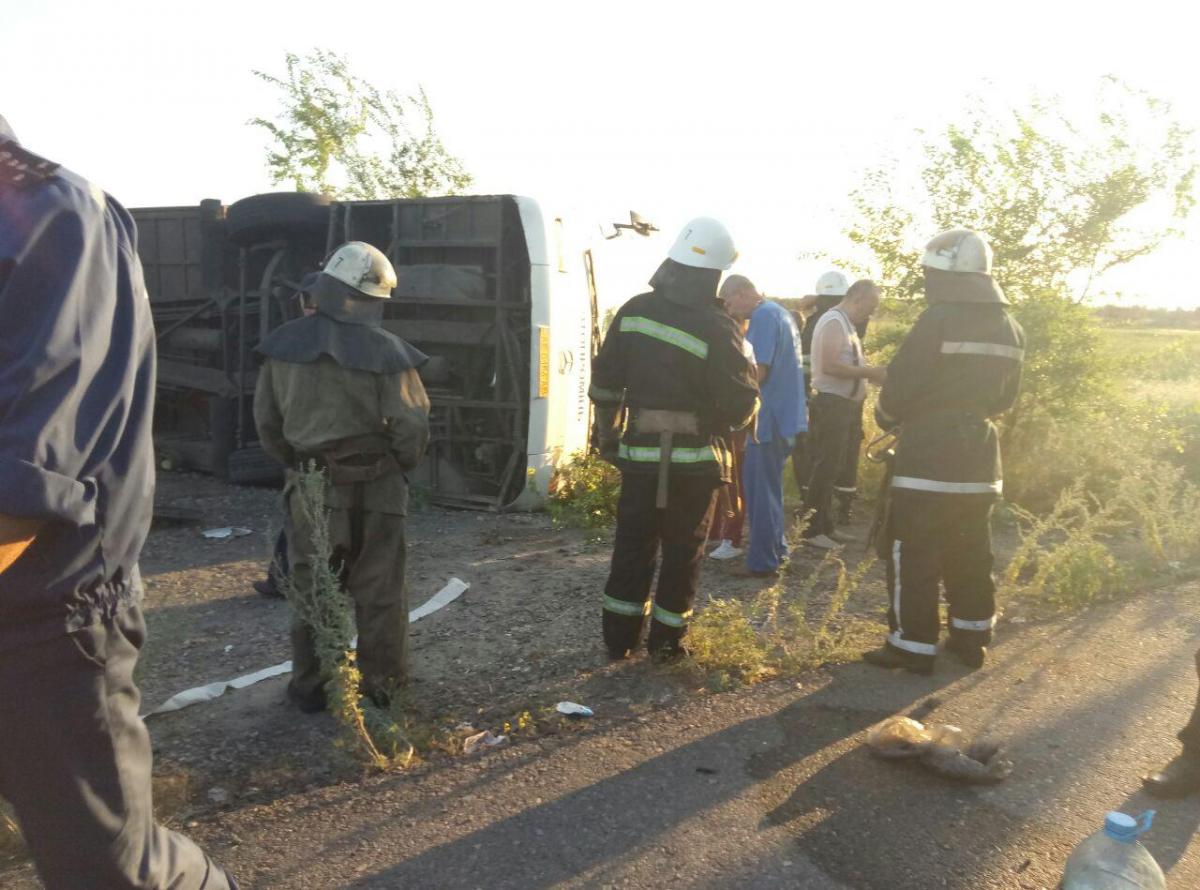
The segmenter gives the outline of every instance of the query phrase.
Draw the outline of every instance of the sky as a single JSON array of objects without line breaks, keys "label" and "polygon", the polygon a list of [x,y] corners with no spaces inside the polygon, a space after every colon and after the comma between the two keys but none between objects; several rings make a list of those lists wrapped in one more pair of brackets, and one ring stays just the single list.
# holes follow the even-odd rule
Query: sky
[{"label": "sky", "polygon": [[[1172,103],[1177,119],[1200,130],[1195,39],[1174,5],[1012,1],[1002,4],[704,2],[486,2],[424,3],[366,0],[349,4],[264,0],[177,2],[44,0],[7,6],[0,22],[0,107],[26,146],[91,178],[128,206],[191,204],[212,196],[227,202],[272,188],[264,160],[268,137],[248,119],[275,114],[279,98],[252,70],[283,73],[285,53],[324,47],[347,57],[356,73],[382,88],[428,90],[443,140],[475,177],[474,192],[533,195],[586,243],[597,240],[600,225],[637,211],[663,229],[660,236],[603,242],[597,265],[605,303],[619,302],[643,285],[682,223],[697,215],[716,216],[728,225],[742,254],[735,268],[772,296],[804,295],[829,262],[811,256],[847,257],[848,195],[869,168],[896,158],[903,176],[919,144],[918,130],[935,130],[960,114],[971,94],[1020,105],[1034,92],[1061,96],[1067,109],[1093,114],[1096,82],[1111,73]],[[1147,305],[1193,308],[1200,299],[1191,264],[1200,253],[1200,223],[1192,222],[1182,240],[1105,278],[1101,289]]]}]

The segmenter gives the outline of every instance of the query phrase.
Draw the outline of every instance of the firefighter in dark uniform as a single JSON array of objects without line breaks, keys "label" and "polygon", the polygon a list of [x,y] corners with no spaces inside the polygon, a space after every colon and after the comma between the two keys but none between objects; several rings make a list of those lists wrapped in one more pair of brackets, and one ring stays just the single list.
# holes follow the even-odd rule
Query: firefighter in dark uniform
[{"label": "firefighter in dark uniform", "polygon": [[[364,693],[383,706],[407,678],[408,607],[405,586],[405,521],[409,488],[404,473],[417,465],[429,441],[429,401],[417,370],[428,358],[382,326],[383,306],[397,283],[394,270],[384,253],[364,242],[347,242],[330,256],[312,288],[317,313],[279,326],[259,345],[258,352],[266,359],[259,373],[254,402],[255,424],[264,449],[288,468],[284,494],[288,507],[288,552],[292,585],[300,591],[312,590],[313,532],[296,487],[296,472],[313,463],[326,473],[324,502],[329,511],[330,540],[347,592],[355,604],[358,650]],[[312,628],[297,614],[292,624],[293,674],[287,694],[305,713],[325,708],[327,676],[316,652]]]},{"label": "firefighter in dark uniform", "polygon": [[154,823],[150,739],[138,712],[140,696],[133,675],[145,634],[137,561],[151,522],[155,466],[151,436],[155,375],[154,334],[132,219],[123,207],[91,183],[23,149],[0,116],[0,457],[0,794],[11,803],[43,883],[51,890],[115,890],[151,888],[223,890],[237,885],[194,844]]},{"label": "firefighter in dark uniform", "polygon": [[1006,310],[1007,301],[991,276],[992,252],[984,237],[972,231],[957,229],[938,234],[927,246],[923,260],[928,305],[893,358],[879,399],[878,418],[882,427],[899,431],[890,486],[890,510],[880,550],[887,563],[890,631],[884,646],[863,656],[870,664],[925,673],[933,671],[939,635],[939,583],[945,586],[950,615],[947,649],[972,668],[983,664],[995,621],[990,515],[1002,489],[999,441],[992,419],[1012,408],[1018,393],[1025,343],[1023,330]]},{"label": "firefighter in dark uniform", "polygon": [[[615,462],[622,474],[614,551],[602,609],[603,637],[611,657],[622,658],[638,646],[645,623],[650,620],[647,647],[653,657],[668,658],[681,654],[699,578],[703,549],[719,485],[730,482],[731,458],[725,443],[730,432],[747,426],[757,407],[757,387],[752,366],[744,353],[739,325],[720,308],[716,298],[720,271],[730,268],[737,254],[728,231],[716,220],[701,217],[687,224],[650,283],[652,291],[630,299],[617,313],[593,366],[590,396],[596,405],[602,455]],[[653,606],[649,596],[661,545],[662,559]]]}]

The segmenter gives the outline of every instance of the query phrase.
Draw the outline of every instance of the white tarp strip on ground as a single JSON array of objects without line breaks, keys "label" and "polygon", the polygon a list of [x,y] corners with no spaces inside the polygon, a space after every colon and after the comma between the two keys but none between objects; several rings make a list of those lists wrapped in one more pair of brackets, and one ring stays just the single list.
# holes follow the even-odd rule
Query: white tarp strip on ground
[{"label": "white tarp strip on ground", "polygon": [[[198,703],[212,700],[220,696],[228,689],[242,689],[264,680],[292,672],[291,660],[226,681],[221,681],[185,690],[172,696],[158,707],[143,716],[150,716],[179,710]],[[409,621],[414,622],[442,608],[456,599],[469,588],[469,584],[457,578],[452,578],[442,589],[421,606],[409,612]],[[350,646],[355,646],[358,641],[355,637]]]}]

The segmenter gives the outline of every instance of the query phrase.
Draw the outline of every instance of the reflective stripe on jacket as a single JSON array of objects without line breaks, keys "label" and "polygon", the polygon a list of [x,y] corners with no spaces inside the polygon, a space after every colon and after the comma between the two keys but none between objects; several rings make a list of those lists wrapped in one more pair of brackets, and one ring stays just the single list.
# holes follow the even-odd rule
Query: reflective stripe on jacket
[{"label": "reflective stripe on jacket", "polygon": [[939,494],[999,496],[1003,488],[998,433],[991,419],[1012,408],[1018,394],[1025,343],[1024,331],[1000,303],[945,303],[930,306],[919,318],[889,366],[888,377],[880,393],[879,409],[884,418],[901,426],[892,487],[899,490]]},{"label": "reflective stripe on jacket", "polygon": [[657,473],[662,443],[658,434],[637,431],[637,412],[648,409],[686,412],[695,416],[697,432],[675,433],[672,438],[671,463],[678,472],[711,475],[729,480],[730,457],[723,439],[730,431],[744,427],[753,416],[758,399],[753,367],[743,352],[743,337],[739,326],[714,304],[696,308],[673,302],[655,291],[632,298],[616,315],[593,366],[590,397],[599,404],[623,403],[628,413],[617,456],[620,468],[627,472]]}]

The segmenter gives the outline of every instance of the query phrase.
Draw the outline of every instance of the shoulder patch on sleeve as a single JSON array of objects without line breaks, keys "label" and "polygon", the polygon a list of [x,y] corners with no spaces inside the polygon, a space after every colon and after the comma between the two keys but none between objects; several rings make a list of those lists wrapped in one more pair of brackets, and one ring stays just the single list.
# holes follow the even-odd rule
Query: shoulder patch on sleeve
[{"label": "shoulder patch on sleeve", "polygon": [[0,146],[0,183],[26,188],[35,186],[53,177],[61,165],[46,159],[24,148],[14,141],[1,141]]}]

